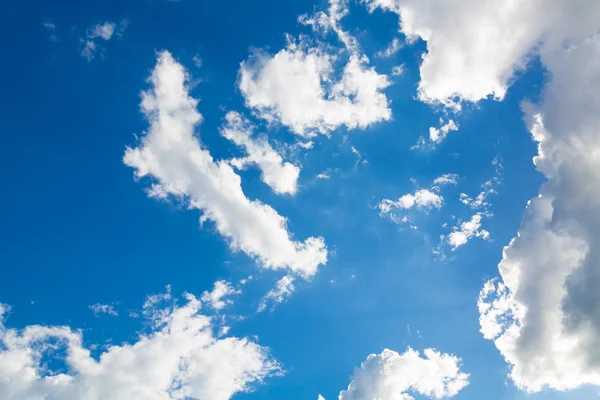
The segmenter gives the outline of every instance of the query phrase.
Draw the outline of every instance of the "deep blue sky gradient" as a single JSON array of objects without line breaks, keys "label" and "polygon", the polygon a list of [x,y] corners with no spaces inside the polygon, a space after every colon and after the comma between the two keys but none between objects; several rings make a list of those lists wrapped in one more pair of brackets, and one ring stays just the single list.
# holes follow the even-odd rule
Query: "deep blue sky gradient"
[{"label": "deep blue sky gradient", "polygon": [[[239,279],[251,274],[257,277],[231,311],[251,316],[232,325],[233,335],[257,335],[286,369],[286,376],[271,378],[254,393],[237,395],[241,399],[316,399],[318,392],[331,400],[346,386],[353,369],[370,354],[388,348],[401,352],[409,346],[419,350],[431,347],[463,357],[463,370],[471,374],[470,384],[457,399],[525,399],[506,379],[507,367],[494,346],[480,335],[476,299],[484,281],[496,275],[502,249],[516,233],[526,203],[542,180],[530,161],[536,151],[521,117],[520,102],[538,96],[545,72],[534,62],[518,77],[503,102],[484,101],[453,118],[461,126],[437,150],[426,152],[408,150],[444,113],[415,100],[423,42],[406,47],[390,60],[371,59],[379,72],[388,73],[395,64],[406,63],[405,72],[385,91],[392,103],[393,120],[356,132],[337,131],[328,139],[323,136],[301,162],[300,191],[295,197],[277,196],[259,180],[257,170],[242,172],[244,190],[250,198],[259,198],[289,218],[289,230],[299,238],[323,236],[334,255],[311,282],[298,282],[298,292],[273,312],[252,315],[258,300],[282,274],[262,270],[244,254],[233,254],[210,224],[200,228],[197,212],[146,197],[144,182],[134,182],[133,171],[121,162],[124,151],[147,126],[139,110],[140,91],[148,88],[147,78],[161,49],[169,50],[199,82],[192,92],[205,119],[197,132],[215,158],[228,158],[237,151],[217,133],[227,109],[249,114],[236,87],[238,67],[254,47],[276,52],[285,44],[284,34],[309,33],[295,18],[325,5],[308,0],[211,2],[205,1],[23,1],[2,4],[0,13],[1,83],[0,208],[0,302],[13,305],[9,326],[22,327],[31,324],[64,324],[83,329],[88,344],[134,340],[142,322],[127,317],[127,310],[139,309],[145,296],[172,284],[174,294],[203,292],[218,278]],[[443,263],[430,254],[451,215],[469,219],[470,213],[457,201],[460,191],[476,196],[482,183],[495,175],[491,162],[496,156],[503,161],[502,182],[492,200],[494,217],[483,222],[493,241],[472,240]],[[380,217],[374,207],[382,198],[395,198],[416,188],[410,177],[424,187],[444,172],[460,174],[459,186],[444,188],[447,207],[419,218],[420,232],[403,231],[396,225]],[[355,3],[343,25],[355,35],[368,56],[386,47],[397,33],[396,17],[378,12],[371,15]],[[79,40],[89,25],[126,18],[131,22],[122,37],[104,43],[106,57],[87,61],[79,55]],[[120,317],[95,317],[87,307],[92,303],[116,303]],[[283,128],[270,129],[255,120],[269,136],[291,143],[293,136]],[[544,393],[530,398],[543,399],[587,398],[584,390],[579,394]],[[55,23],[60,42],[52,42],[43,21]],[[329,180],[316,180],[314,176],[328,168],[340,168]],[[350,145],[358,149],[369,164],[356,166]],[[198,53],[204,66],[196,68],[192,59]]]}]

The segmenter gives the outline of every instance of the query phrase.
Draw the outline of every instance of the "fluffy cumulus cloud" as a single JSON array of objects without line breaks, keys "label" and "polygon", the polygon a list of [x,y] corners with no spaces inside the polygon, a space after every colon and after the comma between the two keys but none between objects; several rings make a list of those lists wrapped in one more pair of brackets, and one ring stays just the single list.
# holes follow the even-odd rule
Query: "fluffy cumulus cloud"
[{"label": "fluffy cumulus cloud", "polygon": [[[530,391],[538,391],[547,386],[561,390],[574,388],[584,384],[600,385],[600,251],[598,244],[600,220],[600,206],[597,200],[600,195],[600,138],[600,37],[594,36],[544,55],[542,60],[551,70],[551,79],[544,91],[541,105],[525,107],[534,139],[538,142],[538,155],[533,159],[537,168],[549,180],[540,188],[540,195],[528,203],[519,233],[504,250],[503,258],[499,266],[501,280],[488,282],[482,291],[479,303],[483,336],[493,341],[511,366],[511,377],[518,386]],[[600,3],[589,4],[588,11],[591,15],[600,10]]]},{"label": "fluffy cumulus cloud", "polygon": [[258,138],[253,137],[254,126],[246,119],[237,112],[229,112],[226,116],[226,124],[222,127],[221,132],[223,136],[242,148],[246,151],[247,156],[243,158],[237,158],[230,160],[230,164],[239,169],[243,169],[252,164],[256,164],[262,172],[261,176],[262,180],[274,190],[277,194],[294,194],[297,190],[297,183],[300,171],[300,168],[288,162],[283,162],[282,158],[272,147],[269,143],[266,137]]},{"label": "fluffy cumulus cloud", "polygon": [[287,46],[274,55],[261,51],[256,52],[250,59],[242,63],[239,72],[239,86],[248,107],[252,108],[258,115],[268,121],[276,121],[288,127],[297,134],[303,136],[311,136],[318,132],[326,134],[335,129],[344,126],[348,129],[364,128],[379,121],[389,120],[391,116],[388,99],[382,91],[390,84],[387,76],[377,73],[374,68],[369,66],[369,59],[358,52],[356,41],[339,26],[339,21],[347,12],[347,1],[331,0],[328,12],[320,12],[311,18],[303,16],[300,21],[313,27],[318,32],[334,31],[347,50],[348,59],[339,76],[334,73],[338,68],[339,54],[325,45],[314,44],[303,36],[297,40],[289,37]]},{"label": "fluffy cumulus cloud", "polygon": [[452,397],[456,395],[469,384],[469,375],[460,370],[460,359],[455,356],[438,352],[432,349],[425,350],[423,355],[409,347],[403,355],[385,348],[381,354],[370,354],[360,367],[356,368],[347,389],[340,392],[338,400],[363,400],[367,399],[388,400],[410,400],[414,399],[413,395],[419,395],[437,399]]},{"label": "fluffy cumulus cloud", "polygon": [[[211,318],[199,314],[200,302],[189,294],[185,305],[152,310],[154,315],[161,316],[154,320],[151,332],[140,335],[134,343],[110,346],[97,357],[92,356],[90,350],[84,346],[82,333],[65,326],[60,327],[32,325],[19,330],[6,327],[4,315],[7,307],[0,304],[0,398],[7,400],[99,400],[108,399],[119,400],[142,399],[152,400],[199,399],[229,400],[235,393],[251,391],[251,386],[261,382],[268,376],[279,373],[279,366],[270,356],[267,349],[249,340],[232,337],[218,338],[213,337]],[[48,360],[58,358],[68,371],[50,369]]]},{"label": "fluffy cumulus cloud", "polygon": [[152,177],[155,182],[148,191],[150,196],[161,198],[173,196],[185,202],[189,208],[200,210],[203,214],[201,220],[214,222],[217,231],[228,240],[230,247],[234,250],[240,250],[257,259],[266,268],[285,268],[305,276],[312,276],[327,259],[327,250],[323,239],[312,237],[303,242],[293,241],[286,227],[286,219],[269,206],[257,200],[249,200],[242,191],[240,178],[226,161],[215,161],[207,149],[198,141],[195,130],[203,118],[197,110],[197,100],[189,97],[187,84],[188,76],[185,70],[167,51],[159,53],[157,64],[152,73],[150,80],[152,88],[142,94],[141,108],[149,122],[149,126],[137,147],[127,148],[123,160],[126,165],[133,167],[137,178]]},{"label": "fluffy cumulus cloud", "polygon": [[490,1],[470,0],[363,0],[371,11],[377,8],[397,13],[400,19],[400,31],[406,35],[409,42],[419,38],[427,42],[427,52],[424,56],[420,71],[419,97],[424,101],[454,105],[456,100],[477,101],[491,96],[502,99],[516,71],[521,70],[533,51],[559,47],[568,39],[589,34],[590,27],[596,29],[600,14],[596,0],[578,0],[568,1],[558,0],[512,1],[494,0]]}]

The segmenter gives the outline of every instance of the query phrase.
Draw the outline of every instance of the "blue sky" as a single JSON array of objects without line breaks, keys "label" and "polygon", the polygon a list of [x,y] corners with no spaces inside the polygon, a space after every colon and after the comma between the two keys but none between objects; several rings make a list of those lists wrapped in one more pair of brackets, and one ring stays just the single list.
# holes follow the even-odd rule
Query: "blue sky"
[{"label": "blue sky", "polygon": [[[0,39],[6,58],[0,67],[4,81],[0,103],[2,121],[0,221],[0,374],[10,378],[0,385],[2,398],[288,399],[395,400],[409,394],[416,398],[501,399],[588,399],[597,397],[600,373],[595,352],[599,330],[594,220],[600,219],[597,200],[598,86],[600,7],[593,1],[580,0],[579,7],[551,0],[535,5],[549,10],[547,19],[520,1],[513,11],[498,3],[391,0],[345,1],[230,2],[141,0],[67,3],[35,0],[2,6]],[[74,349],[88,349],[95,369],[82,366]],[[118,355],[117,348],[135,349],[128,368]],[[396,352],[383,370],[385,349]],[[445,361],[424,355],[433,348]],[[29,351],[26,362],[16,356],[23,348]],[[395,38],[400,46],[382,55]],[[234,114],[244,123],[227,125]],[[408,348],[422,352],[415,362]],[[55,387],[48,382],[70,375]],[[148,369],[165,379],[150,379]],[[135,391],[138,384],[155,392]],[[226,138],[225,128],[239,139]],[[178,337],[180,323],[188,329]]]}]

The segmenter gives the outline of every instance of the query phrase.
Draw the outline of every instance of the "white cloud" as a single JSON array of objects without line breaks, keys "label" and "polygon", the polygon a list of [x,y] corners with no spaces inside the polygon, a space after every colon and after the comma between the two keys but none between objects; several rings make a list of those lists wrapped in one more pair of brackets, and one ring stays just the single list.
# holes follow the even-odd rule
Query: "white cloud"
[{"label": "white cloud", "polygon": [[117,311],[114,307],[113,305],[104,304],[96,303],[98,304],[90,305],[89,307],[93,312],[96,316],[100,314],[105,314],[113,316],[118,316],[118,312]]},{"label": "white cloud", "polygon": [[313,30],[322,33],[326,33],[331,30],[336,34],[338,39],[342,42],[348,51],[352,54],[357,54],[358,50],[358,44],[355,38],[341,28],[340,21],[349,13],[348,6],[348,0],[328,0],[329,8],[325,11],[320,11],[309,17],[309,16],[305,14],[300,16],[297,20],[302,24],[312,26]]},{"label": "white cloud", "polygon": [[359,54],[354,39],[339,27],[339,21],[347,12],[347,1],[331,0],[328,13],[320,12],[311,18],[304,16],[300,18],[301,22],[312,25],[317,32],[333,30],[349,52],[349,58],[339,77],[334,76],[338,55],[325,45],[312,46],[309,39],[302,37],[297,41],[288,36],[288,45],[273,56],[259,50],[248,60],[241,64],[238,84],[248,107],[252,108],[260,117],[268,121],[276,121],[288,127],[296,134],[307,137],[320,133],[326,134],[335,129],[344,126],[348,129],[364,128],[377,122],[388,120],[392,117],[388,99],[382,92],[390,83],[386,75],[378,74],[373,67],[368,67],[369,61],[367,57]]},{"label": "white cloud", "polygon": [[264,267],[273,269],[286,268],[307,277],[316,273],[318,266],[327,262],[327,251],[323,238],[310,237],[304,242],[292,241],[286,227],[286,219],[269,206],[257,200],[250,201],[242,191],[240,178],[226,161],[215,162],[208,150],[202,147],[196,136],[195,128],[203,118],[196,108],[197,100],[189,97],[187,84],[188,78],[186,71],[167,51],[159,54],[157,64],[150,78],[152,89],[142,93],[141,107],[150,124],[138,147],[126,149],[123,162],[136,169],[136,178],[151,177],[157,180],[148,193],[156,197],[175,196],[186,202],[189,208],[203,211],[202,221],[211,220],[220,234],[228,239],[230,247],[234,250],[240,250],[252,257],[257,258]]},{"label": "white cloud", "polygon": [[381,51],[376,53],[376,57],[378,57],[385,58],[390,57],[395,54],[402,48],[402,44],[400,40],[398,38],[394,38],[390,44],[387,48]]},{"label": "white cloud", "polygon": [[404,64],[402,64],[393,67],[391,73],[392,76],[399,76],[403,74],[404,72],[405,67]]},{"label": "white cloud", "polygon": [[440,186],[452,184],[450,185],[456,185],[458,181],[459,177],[459,175],[455,174],[445,174],[435,179],[433,183],[435,185],[440,185]]},{"label": "white cloud", "polygon": [[[408,193],[402,196],[396,201],[388,199],[383,200],[376,206],[379,210],[380,216],[387,218],[398,224],[402,224],[411,223],[410,229],[418,229],[418,227],[412,224],[412,220],[405,211],[413,209],[427,213],[434,209],[441,209],[444,204],[444,199],[439,193],[443,185],[456,184],[459,177],[457,174],[445,174],[434,179],[433,184],[427,189],[422,188],[417,190],[413,193]],[[412,177],[410,181],[416,182]]]},{"label": "white cloud", "polygon": [[474,214],[469,221],[465,221],[454,227],[452,232],[447,236],[447,243],[451,246],[453,251],[457,248],[467,243],[471,239],[475,237],[480,237],[485,240],[489,239],[489,233],[486,229],[481,229],[482,214]]},{"label": "white cloud", "polygon": [[432,0],[363,0],[371,11],[378,7],[398,14],[400,18],[400,31],[406,35],[409,42],[421,37],[428,45],[420,70],[419,97],[425,101],[453,106],[456,99],[476,101],[492,96],[497,99],[502,99],[516,71],[522,69],[533,51],[538,49],[542,52],[559,47],[572,38],[586,37],[597,31],[600,18],[600,8],[595,0],[578,0],[574,1],[552,0],[524,1]]},{"label": "white cloud", "polygon": [[97,50],[98,50],[97,39],[101,39],[108,42],[113,36],[122,34],[129,24],[129,20],[122,20],[119,24],[112,22],[106,22],[102,24],[98,24],[87,29],[85,38],[81,38],[80,42],[85,44],[81,52],[81,56],[85,57],[89,61],[95,58]]},{"label": "white cloud", "polygon": [[[142,399],[149,400],[202,399],[229,400],[235,393],[251,391],[255,384],[280,371],[278,364],[270,357],[268,350],[249,340],[232,337],[216,338],[212,334],[213,326],[210,318],[199,314],[200,302],[191,295],[187,295],[187,305],[167,307],[162,318],[153,325],[151,332],[141,335],[132,344],[110,345],[97,359],[90,354],[90,349],[85,347],[82,332],[65,326],[59,327],[31,325],[19,330],[8,328],[2,315],[7,306],[0,306],[0,377],[0,398],[7,400],[101,400],[105,399],[118,400]],[[47,357],[57,358],[65,364],[69,372],[50,370],[46,362]]]},{"label": "white cloud", "polygon": [[219,280],[214,283],[213,291],[204,291],[201,298],[202,301],[209,304],[212,308],[218,311],[232,304],[232,300],[225,298],[233,295],[241,293],[241,291],[235,289],[231,284],[231,283],[223,280]]},{"label": "white cloud", "polygon": [[54,42],[59,42],[60,40],[57,34],[56,33],[56,26],[53,22],[46,21],[42,23],[43,27],[50,32],[50,40]]},{"label": "white cloud", "polygon": [[100,38],[107,41],[111,39],[115,31],[116,27],[116,23],[110,22],[106,22],[103,24],[98,24],[91,28],[88,33],[87,36],[89,39]]},{"label": "white cloud", "polygon": [[387,349],[380,354],[370,354],[362,364],[360,368],[355,369],[352,379],[347,389],[339,393],[339,400],[364,400],[368,399],[387,400],[408,400],[413,399],[413,395],[419,395],[437,399],[455,396],[465,387],[469,384],[469,375],[460,371],[460,359],[453,355],[438,352],[432,349],[424,350],[424,357],[417,351],[410,348],[403,354]]},{"label": "white cloud", "polygon": [[199,54],[196,54],[192,59],[196,68],[201,68],[203,65],[203,61]]},{"label": "white cloud", "polygon": [[257,311],[260,312],[264,311],[267,307],[270,302],[272,305],[272,310],[275,306],[275,305],[283,302],[292,295],[296,288],[294,284],[294,277],[290,276],[285,276],[276,283],[275,287],[268,292],[263,298],[260,303]]},{"label": "white cloud", "polygon": [[299,135],[309,137],[316,133],[327,133],[341,126],[345,126],[349,129],[364,128],[374,123],[391,118],[391,112],[388,106],[388,100],[381,90],[389,85],[388,77],[379,74],[371,67],[367,67],[368,59],[351,56],[343,71],[339,81],[332,83],[333,57],[316,48],[306,48],[301,44],[289,43],[287,47],[274,56],[259,52],[248,61],[241,64],[239,85],[249,107],[254,109],[263,118],[269,121],[279,121]]},{"label": "white cloud", "polygon": [[428,148],[432,149],[446,139],[449,133],[453,131],[457,131],[459,128],[457,124],[452,120],[445,122],[443,118],[440,118],[439,123],[439,128],[433,127],[429,127],[429,141],[422,137],[423,136],[419,137],[417,144],[416,144],[410,148],[411,150],[423,148]]},{"label": "white cloud", "polygon": [[493,214],[490,210],[492,204],[489,198],[490,195],[497,194],[496,188],[502,182],[501,175],[503,166],[499,159],[495,158],[492,162],[495,170],[495,174],[493,177],[482,184],[480,193],[474,198],[469,197],[466,193],[460,193],[459,198],[462,203],[474,210],[483,210],[482,213],[489,217]]},{"label": "white cloud", "polygon": [[427,189],[419,189],[413,194],[406,194],[402,196],[396,202],[385,198],[379,205],[380,212],[388,213],[392,208],[404,209],[409,209],[414,207],[421,210],[430,210],[434,208],[441,208],[443,201],[443,197]]},{"label": "white cloud", "polygon": [[437,144],[444,140],[447,136],[449,132],[458,130],[458,127],[453,120],[450,120],[446,123],[443,122],[443,119],[440,119],[440,128],[430,127],[429,130],[429,135],[430,133],[429,139],[433,142]]},{"label": "white cloud", "polygon": [[[560,390],[572,389],[585,384],[600,385],[600,252],[599,241],[600,211],[597,200],[600,196],[600,141],[598,135],[600,128],[600,38],[596,35],[542,55],[542,61],[552,73],[539,106],[525,106],[534,139],[538,142],[538,155],[533,159],[537,168],[548,180],[540,189],[540,195],[528,203],[518,235],[505,248],[499,268],[502,281],[486,283],[479,302],[481,329],[485,337],[493,341],[511,367],[510,376],[519,387],[534,392],[549,387]],[[593,2],[577,2],[588,15],[598,15],[600,4]],[[587,18],[569,25],[565,30],[584,29]]]},{"label": "white cloud", "polygon": [[300,171],[300,168],[288,162],[283,162],[282,158],[271,146],[266,137],[258,138],[253,138],[254,126],[246,119],[236,112],[229,112],[226,116],[226,123],[221,129],[221,134],[226,138],[242,148],[247,152],[248,156],[243,158],[230,159],[229,163],[239,169],[244,169],[249,164],[256,164],[262,172],[261,176],[262,180],[274,190],[277,194],[295,194],[297,190],[297,183]]},{"label": "white cloud", "polygon": [[356,159],[355,166],[359,165],[360,164],[368,164],[368,160],[364,158],[363,157],[360,151],[359,151],[353,146],[351,146],[351,152],[355,155]]}]

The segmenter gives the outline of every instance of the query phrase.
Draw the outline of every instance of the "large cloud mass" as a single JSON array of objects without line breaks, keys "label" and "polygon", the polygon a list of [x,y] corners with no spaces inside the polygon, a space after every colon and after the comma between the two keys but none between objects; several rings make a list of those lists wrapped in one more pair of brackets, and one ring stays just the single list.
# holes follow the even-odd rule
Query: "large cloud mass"
[{"label": "large cloud mass", "polygon": [[476,101],[491,96],[502,100],[516,71],[523,69],[534,48],[556,48],[562,46],[565,40],[589,35],[590,27],[597,30],[600,17],[600,10],[595,0],[487,0],[363,0],[371,10],[379,8],[397,13],[400,18],[400,29],[410,41],[419,38],[427,42],[427,52],[423,57],[419,95],[422,100],[449,104],[457,98],[469,101]]},{"label": "large cloud mass", "polygon": [[[138,399],[151,400],[201,399],[228,400],[236,393],[251,390],[251,384],[260,382],[268,376],[279,371],[277,363],[270,358],[266,349],[248,340],[232,337],[216,339],[213,335],[211,318],[199,314],[200,302],[189,294],[185,305],[158,309],[154,301],[147,301],[145,312],[155,318],[152,333],[141,335],[135,343],[110,346],[96,358],[91,356],[89,349],[84,346],[82,334],[67,327],[28,326],[22,330],[6,328],[4,318],[8,307],[0,303],[0,398],[7,400],[124,400]],[[61,355],[68,372],[48,370],[47,360]]]},{"label": "large cloud mass", "polygon": [[339,400],[364,400],[368,399],[389,400],[413,400],[412,393],[437,399],[456,396],[468,383],[469,375],[460,371],[460,359],[452,355],[440,353],[432,349],[425,350],[423,358],[419,352],[409,348],[403,355],[385,348],[381,354],[371,354],[355,371],[348,388],[339,394]]},{"label": "large cloud mass", "polygon": [[552,70],[552,79],[546,88],[544,104],[531,115],[531,131],[538,144],[539,154],[533,161],[549,181],[541,187],[540,196],[529,202],[518,236],[506,247],[499,267],[503,282],[488,282],[481,295],[479,304],[482,330],[486,338],[493,339],[507,360],[513,365],[511,376],[519,386],[536,392],[546,385],[558,389],[569,389],[585,384],[600,384],[600,248],[598,244],[600,220],[600,136],[600,37],[585,41],[567,50],[560,50],[545,57],[544,61]]},{"label": "large cloud mass", "polygon": [[157,180],[148,193],[157,197],[176,196],[186,201],[189,207],[203,211],[202,220],[210,220],[214,222],[219,233],[229,239],[230,246],[258,259],[266,268],[286,268],[306,276],[312,276],[317,270],[319,265],[327,261],[327,252],[323,238],[310,237],[304,242],[298,242],[291,239],[286,227],[286,219],[269,206],[257,200],[249,200],[242,191],[240,178],[226,161],[216,162],[207,150],[203,148],[195,135],[195,128],[200,122],[202,117],[196,108],[197,101],[189,96],[186,83],[188,78],[182,66],[174,60],[170,53],[164,51],[159,55],[157,64],[150,79],[152,89],[143,93],[141,107],[150,124],[139,146],[127,149],[123,161],[135,169],[137,178],[151,176]]},{"label": "large cloud mass", "polygon": [[529,201],[518,236],[506,247],[499,268],[502,281],[489,281],[482,290],[479,302],[482,331],[485,337],[493,340],[511,366],[510,376],[519,387],[529,391],[538,391],[547,386],[561,390],[570,389],[585,384],[600,384],[600,248],[598,244],[600,215],[600,97],[600,2],[593,0],[489,0],[364,0],[371,9],[380,8],[397,13],[400,18],[400,29],[409,39],[422,38],[428,46],[420,71],[419,97],[424,101],[458,107],[458,100],[475,101],[491,96],[502,99],[516,72],[524,67],[529,58],[538,56],[550,74],[540,104],[524,106],[534,139],[538,142],[538,155],[534,160],[536,167],[549,180],[541,187],[539,197]]}]

